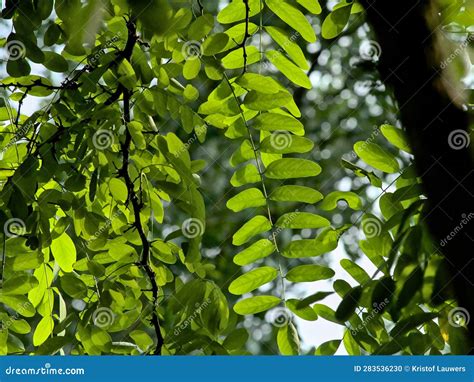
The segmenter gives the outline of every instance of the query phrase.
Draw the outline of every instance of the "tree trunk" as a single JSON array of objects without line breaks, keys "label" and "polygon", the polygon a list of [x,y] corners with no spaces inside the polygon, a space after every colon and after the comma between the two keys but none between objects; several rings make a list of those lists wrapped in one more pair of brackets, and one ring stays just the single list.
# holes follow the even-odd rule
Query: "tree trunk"
[{"label": "tree trunk", "polygon": [[[400,117],[413,152],[417,171],[422,180],[424,192],[427,198],[427,210],[423,217],[433,237],[435,246],[446,257],[451,278],[445,288],[452,288],[460,306],[468,310],[471,318],[468,326],[470,333],[471,349],[474,337],[474,301],[472,277],[474,273],[473,251],[474,245],[474,220],[462,225],[463,218],[472,218],[474,185],[473,162],[469,146],[469,114],[463,110],[461,93],[455,90],[456,85],[447,81],[447,74],[443,72],[443,55],[440,48],[439,32],[432,22],[438,18],[433,1],[402,0],[398,1],[376,0],[360,0],[366,9],[367,17],[377,36],[382,50],[379,67],[383,80],[392,87],[399,105]],[[463,226],[451,238],[451,232],[459,225]]]}]

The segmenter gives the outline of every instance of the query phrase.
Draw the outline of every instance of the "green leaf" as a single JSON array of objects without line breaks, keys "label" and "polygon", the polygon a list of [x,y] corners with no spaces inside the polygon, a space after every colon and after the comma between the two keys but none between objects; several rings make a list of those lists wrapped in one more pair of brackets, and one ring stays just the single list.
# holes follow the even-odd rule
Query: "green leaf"
[{"label": "green leaf", "polygon": [[293,356],[299,354],[300,342],[298,334],[296,329],[293,324],[294,323],[289,322],[288,324],[280,328],[279,328],[277,336],[277,342],[279,350],[282,355]]},{"label": "green leaf", "polygon": [[311,177],[319,175],[321,171],[321,167],[316,163],[309,160],[304,159],[288,158],[283,158],[285,159],[280,159],[273,162],[268,166],[265,172],[265,176],[271,179],[287,179],[298,178]]},{"label": "green leaf", "polygon": [[242,22],[233,26],[224,32],[229,36],[230,40],[228,46],[230,48],[234,48],[240,44],[243,44],[244,38],[247,32],[249,37],[255,34],[259,29],[257,25],[251,22],[248,22],[248,27],[246,22]]},{"label": "green leaf", "polygon": [[411,316],[407,318],[400,320],[390,332],[391,337],[395,337],[400,336],[416,328],[421,325],[438,317],[438,313],[428,313],[418,313]]},{"label": "green leaf", "polygon": [[[286,115],[275,113],[263,113],[256,117],[253,121],[253,127],[258,130],[265,131],[288,131],[300,136],[304,135],[304,128],[303,124],[293,117]],[[287,93],[282,92],[278,94],[283,97],[284,102],[280,105],[285,105],[288,100]]]},{"label": "green leaf", "polygon": [[[245,63],[244,58],[244,48],[238,48],[225,56],[221,61],[225,69],[236,69],[243,68]],[[261,54],[257,47],[253,46],[254,45],[250,45],[246,47],[247,61],[247,66],[257,62],[261,61]]]},{"label": "green leaf", "polygon": [[2,293],[6,295],[19,295],[26,294],[32,289],[38,286],[38,280],[34,276],[30,274],[24,273],[25,274],[16,275],[9,278],[5,280],[2,286]]},{"label": "green leaf", "polygon": [[35,309],[31,303],[28,298],[22,295],[5,295],[0,292],[0,302],[6,304],[16,312],[22,316],[27,317],[33,317],[36,313]]},{"label": "green leaf", "polygon": [[273,50],[268,50],[265,54],[271,63],[286,77],[292,82],[298,86],[308,89],[312,89],[312,84],[304,71],[300,68],[294,64],[284,56],[281,52]]},{"label": "green leaf", "polygon": [[76,261],[76,249],[74,243],[67,233],[63,233],[62,235],[52,241],[51,246],[51,251],[56,261],[59,266],[63,271],[68,273],[73,271],[73,266]]},{"label": "green leaf", "polygon": [[25,58],[20,58],[16,60],[9,60],[7,63],[6,70],[7,68],[7,73],[11,76],[16,78],[20,77],[27,76],[31,73],[31,68],[28,62]]},{"label": "green leaf", "polygon": [[197,59],[189,59],[184,63],[183,70],[183,75],[186,80],[191,80],[197,77],[200,71],[201,67],[201,61]]},{"label": "green leaf", "polygon": [[301,34],[301,35],[306,41],[311,43],[316,41],[316,37],[313,29],[311,25],[304,15],[297,8],[283,0],[265,0],[265,2],[272,12],[276,14],[278,17],[295,30]]},{"label": "green leaf", "polygon": [[[414,297],[417,292],[423,288],[423,271],[418,265],[413,271],[409,273],[405,280],[403,280],[403,283],[397,297],[395,308],[399,311],[403,308],[409,304],[409,303]],[[408,266],[406,269],[409,270]]]},{"label": "green leaf", "polygon": [[188,83],[183,91],[183,96],[186,101],[191,102],[192,102],[198,99],[199,97],[199,91],[195,87]]},{"label": "green leaf", "polygon": [[266,94],[255,91],[250,91],[247,95],[244,100],[244,105],[253,110],[261,111],[265,111],[285,106],[292,101],[292,96],[285,91],[280,91],[275,94]]},{"label": "green leaf", "polygon": [[241,295],[250,292],[271,281],[275,279],[278,275],[278,271],[271,267],[265,266],[250,271],[240,276],[230,284],[229,288],[229,292],[235,295]]},{"label": "green leaf", "polygon": [[125,182],[120,179],[116,178],[111,178],[109,184],[109,189],[112,196],[116,201],[123,203],[127,200],[128,196],[128,191]]},{"label": "green leaf", "polygon": [[314,143],[309,139],[302,137],[292,135],[284,131],[276,132],[262,141],[260,146],[260,150],[265,153],[281,154],[298,153],[305,153],[310,151],[314,148]]},{"label": "green leaf", "polygon": [[386,139],[396,147],[403,151],[408,152],[406,153],[411,153],[411,150],[405,139],[404,132],[400,129],[388,124],[385,124],[380,127],[382,133]]},{"label": "green leaf", "polygon": [[321,355],[330,356],[335,354],[340,346],[341,340],[333,340],[325,342],[318,347],[315,352],[315,355]]},{"label": "green leaf", "polygon": [[343,31],[349,20],[351,13],[351,9],[352,3],[347,3],[334,10],[327,16],[322,25],[322,34],[323,38],[327,39],[331,39],[335,38]]},{"label": "green leaf", "polygon": [[58,54],[54,52],[44,52],[45,58],[43,62],[43,65],[48,69],[52,71],[61,73],[69,71],[68,70],[69,66],[65,58]]},{"label": "green leaf", "polygon": [[343,323],[335,318],[335,313],[332,309],[325,305],[321,304],[315,304],[313,307],[314,311],[321,317],[326,320],[340,325],[343,325]]},{"label": "green leaf", "polygon": [[265,29],[272,38],[288,55],[293,61],[296,64],[303,70],[308,70],[309,68],[306,58],[302,50],[297,43],[293,41],[294,37],[289,35],[283,30],[277,27],[270,26],[266,26]]},{"label": "green leaf", "polygon": [[71,343],[71,339],[67,337],[49,337],[36,351],[36,355],[49,355],[49,356],[53,355],[63,348],[65,346]]},{"label": "green leaf", "polygon": [[337,279],[333,284],[334,291],[341,297],[344,297],[352,288],[350,284],[346,281],[345,280]]},{"label": "green leaf", "polygon": [[239,253],[234,257],[233,262],[238,265],[243,266],[250,264],[262,258],[264,258],[272,254],[275,250],[275,246],[272,242],[267,239],[262,239],[254,243],[244,250]]},{"label": "green leaf", "polygon": [[59,39],[61,34],[61,30],[58,24],[54,23],[52,23],[47,29],[44,35],[44,44],[47,46],[51,46],[55,44],[56,44]]},{"label": "green leaf", "polygon": [[249,184],[259,182],[261,181],[261,177],[256,166],[252,164],[249,164],[245,166],[238,169],[233,175],[230,182],[234,187],[238,187]]},{"label": "green leaf", "polygon": [[380,178],[377,175],[370,171],[367,171],[357,166],[350,162],[343,159],[342,158],[341,163],[345,168],[346,168],[353,172],[356,176],[361,177],[367,177],[371,184],[376,187],[381,188],[382,186],[382,182]]},{"label": "green leaf", "polygon": [[31,331],[31,327],[27,321],[23,319],[17,319],[19,318],[14,319],[10,318],[11,321],[9,327],[7,328],[13,332],[20,334],[29,334]]},{"label": "green leaf", "polygon": [[235,81],[238,85],[248,90],[253,90],[257,91],[261,93],[270,94],[275,94],[279,92],[281,88],[277,81],[273,78],[264,76],[256,73],[244,73],[242,76],[238,77]]},{"label": "green leaf", "polygon": [[245,139],[242,143],[237,150],[235,150],[231,157],[230,162],[231,166],[234,167],[249,160],[254,158],[255,157],[252,145],[248,139]]},{"label": "green leaf", "polygon": [[205,56],[211,56],[215,55],[224,51],[226,47],[229,40],[229,36],[224,33],[215,33],[217,34],[210,35],[204,42],[202,46],[202,51]]},{"label": "green leaf", "polygon": [[[240,0],[234,0],[220,11],[217,17],[217,21],[222,24],[228,24],[243,20],[246,18],[246,11],[245,4]],[[249,13],[249,17],[257,15],[261,11],[260,4],[260,0],[249,0],[248,4],[250,12]]]},{"label": "green leaf", "polygon": [[358,195],[353,192],[347,191],[346,192],[340,191],[334,191],[327,195],[324,199],[319,205],[319,209],[320,208],[326,211],[329,211],[337,208],[338,202],[342,200],[346,201],[350,208],[354,210],[360,210],[362,207],[362,203],[361,199]]},{"label": "green leaf", "polygon": [[[143,128],[143,126],[140,122],[136,121],[131,121],[128,125],[128,129],[132,137],[133,143],[135,144],[136,148],[140,150],[144,150],[145,149],[147,144],[142,132]],[[187,85],[190,86],[192,85]]]},{"label": "green leaf", "polygon": [[298,4],[299,4],[305,8],[310,12],[314,14],[320,14],[322,11],[321,5],[319,4],[319,0],[296,0]]},{"label": "green leaf", "polygon": [[336,274],[333,270],[327,267],[318,265],[302,265],[293,268],[287,273],[285,277],[288,281],[295,282],[312,282],[331,278]]},{"label": "green leaf", "polygon": [[249,221],[244,224],[233,236],[233,243],[236,247],[247,243],[250,239],[259,234],[270,230],[272,227],[267,217],[259,215],[254,217]]},{"label": "green leaf", "polygon": [[322,194],[318,191],[304,186],[300,186],[284,185],[286,186],[281,186],[276,189],[270,194],[269,198],[274,201],[283,202],[299,202],[304,203],[313,204],[319,201],[323,198]]},{"label": "green leaf", "polygon": [[338,307],[335,313],[335,318],[340,321],[344,322],[348,320],[355,312],[355,310],[359,304],[359,301],[362,295],[362,289],[359,285],[347,293]]},{"label": "green leaf", "polygon": [[54,322],[51,316],[47,315],[40,320],[37,326],[33,335],[33,345],[35,346],[39,346],[45,342],[51,334],[53,332],[54,326]]},{"label": "green leaf", "polygon": [[68,295],[73,298],[80,299],[87,297],[88,288],[84,282],[73,274],[64,274],[60,279],[62,290]]},{"label": "green leaf", "polygon": [[335,293],[333,292],[316,292],[316,293],[309,296],[305,298],[298,302],[297,307],[299,309],[303,308],[312,304],[318,301],[320,301],[333,294]]},{"label": "green leaf", "polygon": [[133,67],[128,60],[124,59],[120,61],[120,63],[117,70],[117,74],[119,75],[119,82],[128,89],[133,89],[136,84],[137,80],[136,74],[134,69]]},{"label": "green leaf", "polygon": [[393,299],[394,294],[396,286],[394,280],[389,276],[384,277],[377,281],[372,292],[372,296],[371,298],[372,302],[372,306],[377,309],[378,312],[382,312],[386,309]]},{"label": "green leaf", "polygon": [[338,234],[334,231],[327,231],[322,233],[315,239],[311,239],[297,240],[290,243],[285,250],[281,252],[283,256],[289,258],[300,258],[313,257],[320,256],[335,249],[337,247],[338,239]]},{"label": "green leaf", "polygon": [[146,351],[153,345],[153,341],[151,338],[147,333],[142,330],[134,330],[134,331],[130,333],[130,338],[132,338],[135,343],[141,350],[145,352]]},{"label": "green leaf", "polygon": [[187,33],[190,40],[200,40],[206,36],[210,32],[214,26],[214,19],[213,15],[209,14],[205,14],[196,18],[196,19],[190,26]]},{"label": "green leaf", "polygon": [[241,192],[237,195],[228,200],[227,204],[227,208],[235,212],[238,212],[248,208],[264,206],[266,205],[266,200],[263,194],[259,189],[255,188],[251,188]]},{"label": "green leaf", "polygon": [[286,305],[289,310],[299,317],[305,320],[310,321],[314,321],[318,319],[318,316],[314,310],[310,307],[306,305],[304,305],[300,306],[301,302],[300,300],[294,299],[290,299],[286,301]]},{"label": "green leaf", "polygon": [[361,353],[359,344],[357,343],[352,335],[350,330],[346,330],[343,339],[343,343],[345,348],[349,355],[359,356]]},{"label": "green leaf", "polygon": [[228,350],[236,350],[240,349],[244,347],[248,339],[249,335],[246,329],[244,328],[240,328],[231,332],[225,339],[222,345]]},{"label": "green leaf", "polygon": [[388,173],[394,173],[399,171],[400,169],[399,165],[394,155],[388,152],[376,144],[369,142],[356,142],[354,146],[354,150],[361,159],[368,164],[373,167],[381,171]]},{"label": "green leaf", "polygon": [[277,227],[284,228],[303,229],[307,228],[310,229],[314,229],[328,226],[330,225],[330,221],[323,217],[312,213],[302,212],[293,212],[282,215],[275,224]]},{"label": "green leaf", "polygon": [[244,299],[236,303],[234,307],[234,311],[238,314],[243,315],[254,314],[262,312],[272,308],[279,304],[282,300],[280,298],[273,296],[257,296]]},{"label": "green leaf", "polygon": [[370,277],[364,269],[354,262],[348,259],[342,259],[340,263],[343,269],[347,271],[359,284],[364,284],[370,281],[371,279]]}]

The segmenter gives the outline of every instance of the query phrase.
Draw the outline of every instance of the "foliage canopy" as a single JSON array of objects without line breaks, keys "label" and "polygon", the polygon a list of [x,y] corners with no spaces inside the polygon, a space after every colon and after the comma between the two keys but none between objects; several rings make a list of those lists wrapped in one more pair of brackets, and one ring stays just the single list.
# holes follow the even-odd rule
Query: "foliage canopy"
[{"label": "foliage canopy", "polygon": [[[349,354],[416,354],[467,353],[462,307],[458,309],[445,287],[444,259],[423,225],[424,198],[411,163],[411,151],[396,120],[396,105],[389,91],[380,84],[373,67],[377,60],[376,43],[368,38],[362,5],[348,0],[328,5],[317,0],[233,0],[225,4],[209,1],[134,0],[70,1],[6,1],[1,24],[5,57],[0,135],[0,224],[3,228],[0,352],[4,354],[262,354],[334,354],[341,344]],[[328,320],[343,328],[343,335],[312,349],[302,346],[298,320]],[[442,15],[445,30],[467,37],[474,12],[471,2],[443,1]],[[335,76],[344,70],[353,72],[343,85],[321,85],[328,81],[314,72],[325,60]],[[328,121],[343,120],[344,128],[328,137],[312,122],[316,106]],[[345,275],[335,273],[330,259],[338,245],[349,254],[339,261]],[[331,280],[332,289],[308,293],[307,283]],[[378,124],[373,130],[349,128],[355,112],[366,125]],[[369,51],[348,52],[347,38],[359,44],[370,42]],[[362,257],[378,271],[370,275],[356,260]],[[341,303],[333,309],[322,300],[338,295]],[[354,81],[365,89],[347,97]],[[369,104],[347,106],[355,99],[367,97]],[[326,100],[314,106],[321,93]]]}]

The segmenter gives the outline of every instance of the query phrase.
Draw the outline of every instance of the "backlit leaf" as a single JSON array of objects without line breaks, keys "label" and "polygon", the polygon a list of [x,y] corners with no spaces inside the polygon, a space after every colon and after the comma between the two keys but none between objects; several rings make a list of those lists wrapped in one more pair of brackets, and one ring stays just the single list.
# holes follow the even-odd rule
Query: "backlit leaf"
[{"label": "backlit leaf", "polygon": [[250,271],[240,276],[230,284],[229,288],[229,292],[236,295],[241,295],[250,292],[271,281],[275,279],[278,275],[278,271],[271,267],[261,267]]},{"label": "backlit leaf", "polygon": [[234,311],[239,314],[242,315],[254,314],[262,312],[272,308],[279,304],[281,302],[280,298],[273,296],[257,296],[244,299],[236,303],[234,307]]}]

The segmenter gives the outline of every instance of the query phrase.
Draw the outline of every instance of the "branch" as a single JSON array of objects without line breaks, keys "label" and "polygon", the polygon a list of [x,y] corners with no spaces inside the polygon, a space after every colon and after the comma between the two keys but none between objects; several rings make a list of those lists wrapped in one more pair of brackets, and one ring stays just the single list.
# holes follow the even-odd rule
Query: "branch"
[{"label": "branch", "polygon": [[75,90],[79,88],[79,84],[73,81],[64,81],[60,86],[49,85],[42,82],[41,79],[35,79],[32,83],[28,84],[14,83],[1,83],[0,88],[7,89],[11,87],[16,88],[24,88],[26,92],[28,92],[33,89],[39,87],[45,88],[51,90]]},{"label": "branch", "polygon": [[244,61],[243,72],[244,74],[247,70],[248,54],[247,55],[246,45],[247,41],[250,36],[249,29],[249,25],[250,11],[249,0],[242,0],[245,6],[245,32],[243,40],[241,46],[243,50],[243,57]]},{"label": "branch", "polygon": [[[131,121],[131,114],[130,99],[132,92],[124,87],[119,85],[123,99],[124,120],[126,128],[124,141],[121,146],[121,150],[123,155],[123,161],[122,166],[119,170],[119,176],[124,179],[128,192],[128,202],[131,203],[134,216],[133,226],[138,232],[142,245],[142,252],[140,261],[140,265],[145,272],[151,284],[152,300],[153,305],[151,323],[153,326],[157,339],[157,345],[154,352],[155,355],[161,355],[164,339],[162,335],[157,313],[158,291],[158,286],[156,281],[155,274],[149,263],[151,250],[149,241],[142,225],[140,215],[142,205],[137,195],[134,190],[134,183],[129,174],[130,154],[130,149],[132,138],[128,125]],[[135,23],[129,21],[127,24],[129,31],[129,36],[126,47],[122,55],[123,58],[129,60],[133,51],[133,47],[137,40]]]}]

